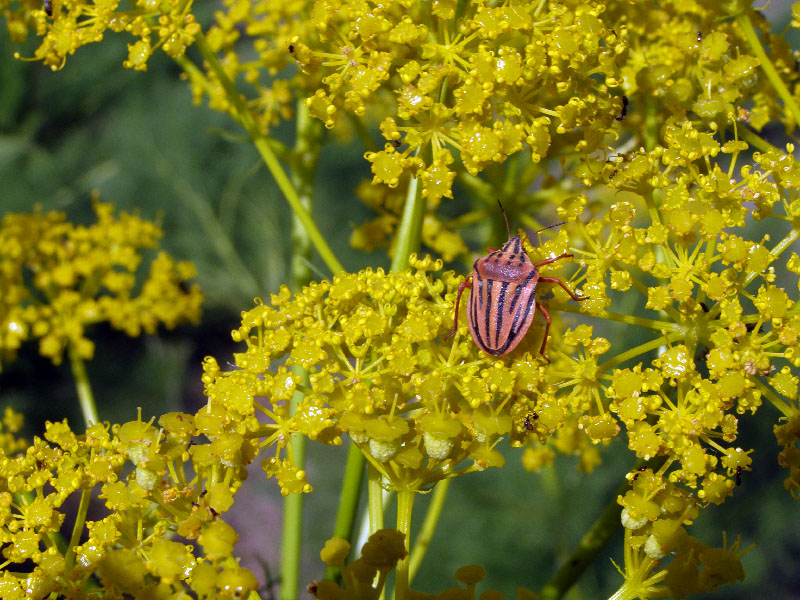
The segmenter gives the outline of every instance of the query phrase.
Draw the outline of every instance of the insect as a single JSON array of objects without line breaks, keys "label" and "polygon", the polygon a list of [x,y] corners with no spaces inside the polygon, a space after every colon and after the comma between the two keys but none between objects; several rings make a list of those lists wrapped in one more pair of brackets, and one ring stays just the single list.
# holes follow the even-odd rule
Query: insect
[{"label": "insect", "polygon": [[623,121],[627,114],[627,110],[629,103],[628,99],[625,95],[621,96],[622,106],[620,113],[614,118],[618,121]]},{"label": "insect", "polygon": [[[458,313],[461,296],[464,290],[470,288],[467,310],[467,319],[472,337],[479,348],[490,355],[499,356],[509,353],[518,345],[528,330],[537,308],[545,318],[546,324],[540,354],[544,356],[551,320],[550,316],[545,307],[535,299],[536,285],[541,282],[558,284],[576,301],[587,300],[588,296],[577,296],[560,279],[540,276],[538,268],[573,255],[566,253],[534,263],[529,258],[523,246],[520,235],[511,236],[506,214],[498,199],[509,233],[509,239],[500,250],[489,248],[487,255],[475,261],[472,273],[459,285],[455,308],[454,329],[447,337],[454,335],[458,326]],[[537,234],[544,230],[563,224],[559,223],[539,230]]]},{"label": "insect", "polygon": [[294,54],[295,47],[294,49],[294,44],[289,44],[288,49],[288,50],[290,54]]},{"label": "insect", "polygon": [[48,17],[52,17],[53,12],[52,1],[50,0],[44,0],[43,6],[45,12]]},{"label": "insect", "polygon": [[533,431],[535,428],[534,421],[538,420],[538,413],[528,413],[525,418],[523,427],[527,431]]}]

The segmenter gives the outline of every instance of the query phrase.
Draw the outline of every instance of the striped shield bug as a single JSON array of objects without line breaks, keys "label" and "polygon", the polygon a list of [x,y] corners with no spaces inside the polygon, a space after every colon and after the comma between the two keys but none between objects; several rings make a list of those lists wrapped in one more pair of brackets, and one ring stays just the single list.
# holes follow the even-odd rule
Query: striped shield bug
[{"label": "striped shield bug", "polygon": [[[498,199],[506,223],[509,239],[500,250],[488,248],[489,254],[475,261],[473,271],[459,287],[455,307],[454,327],[448,338],[456,332],[458,325],[458,311],[462,292],[467,288],[471,289],[467,306],[467,320],[472,337],[479,348],[490,355],[499,356],[509,353],[518,345],[528,330],[537,309],[541,312],[546,322],[540,354],[544,356],[551,322],[551,318],[546,308],[534,298],[538,282],[558,284],[576,301],[587,300],[588,296],[577,296],[560,279],[540,276],[538,268],[573,255],[566,253],[534,263],[529,258],[524,248],[520,235],[511,236],[506,214]],[[559,223],[538,230],[536,235],[547,229],[563,224]]]}]

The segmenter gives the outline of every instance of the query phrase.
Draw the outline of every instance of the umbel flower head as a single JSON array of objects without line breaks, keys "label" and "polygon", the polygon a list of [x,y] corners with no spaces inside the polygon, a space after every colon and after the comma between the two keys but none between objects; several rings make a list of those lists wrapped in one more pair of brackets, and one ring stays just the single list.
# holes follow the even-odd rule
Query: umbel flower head
[{"label": "umbel flower head", "polygon": [[473,175],[525,148],[535,163],[548,156],[554,138],[564,136],[572,149],[589,154],[600,147],[623,104],[606,80],[617,75],[616,59],[626,49],[622,39],[602,19],[605,2],[584,2],[576,4],[524,3],[497,5],[483,1],[463,3],[371,2],[349,3],[327,0],[316,3],[313,18],[317,34],[316,39],[295,39],[295,57],[306,72],[322,74],[321,85],[306,102],[312,114],[333,128],[341,114],[364,116],[372,106],[390,99],[395,108],[380,124],[386,144],[382,150],[366,153],[376,181],[395,187],[404,175],[412,174],[421,179],[423,196],[436,203],[443,197],[452,198],[453,162],[457,153],[464,168]]},{"label": "umbel flower head", "polygon": [[[460,278],[450,271],[433,278],[429,272],[441,269],[441,261],[411,258],[412,269],[390,274],[380,269],[334,276],[333,280],[313,283],[293,297],[285,287],[266,304],[260,304],[243,314],[241,327],[233,332],[233,338],[246,344],[242,352],[234,355],[236,369],[223,371],[214,359],[206,358],[204,380],[209,401],[201,413],[213,414],[223,430],[249,438],[267,433],[263,444],[276,447],[262,465],[269,475],[276,476],[284,493],[310,490],[286,446],[290,434],[299,433],[321,442],[338,444],[346,433],[384,476],[388,486],[422,491],[443,478],[503,464],[503,457],[494,446],[506,436],[518,443],[527,435],[524,425],[526,415],[536,410],[541,416],[533,429],[544,438],[558,429],[567,414],[545,377],[547,363],[537,355],[540,343],[534,327],[516,351],[496,359],[479,351],[463,324],[455,338],[444,339],[453,326],[453,305]],[[288,401],[297,390],[305,394],[294,415],[289,414]],[[307,372],[307,379],[292,370],[297,365]]]},{"label": "umbel flower head", "polygon": [[[78,435],[65,422],[47,423],[43,438],[37,437],[21,451],[4,433],[0,453],[0,533],[4,566],[0,579],[0,597],[7,600],[53,597],[83,598],[93,581],[100,579],[108,597],[166,597],[243,598],[258,586],[255,576],[232,558],[238,535],[223,519],[246,472],[243,467],[249,460],[244,442],[235,453],[230,442],[220,443],[201,436],[201,418],[179,413],[167,413],[158,420],[159,427],[139,419],[111,427],[97,423]],[[60,537],[66,517],[74,508],[67,500],[79,498],[86,505],[94,494],[103,501],[106,511],[104,516],[91,522],[79,511],[68,547],[64,548]],[[3,423],[11,434],[16,426],[7,413]]]},{"label": "umbel flower head", "polygon": [[86,327],[103,321],[133,337],[144,333],[152,334],[161,323],[170,329],[185,321],[198,322],[202,297],[197,285],[186,285],[196,272],[191,262],[177,262],[163,251],[157,254],[142,282],[137,284],[143,249],[156,248],[162,233],[156,224],[126,213],[115,216],[113,205],[93,202],[98,222],[87,226],[71,224],[61,212],[4,215],[0,227],[0,338],[0,357],[12,357],[22,343],[31,338],[39,339],[40,353],[58,364],[67,345],[73,346],[82,359],[91,359],[95,346],[86,335]]},{"label": "umbel flower head", "polygon": [[[121,7],[118,0],[111,0],[107,2],[89,2],[85,0],[48,0],[41,2],[34,0],[12,3],[12,10],[4,10],[12,41],[24,42],[30,30],[42,39],[33,56],[55,70],[63,67],[67,58],[84,45],[101,41],[109,30],[117,33],[126,32],[139,39],[134,43],[128,45],[129,55],[123,66],[140,70],[146,70],[147,61],[153,52],[160,48],[172,57],[181,56],[201,30],[191,11],[193,3],[159,2],[151,0],[137,0]],[[0,6],[5,9],[9,2],[2,0]]]}]

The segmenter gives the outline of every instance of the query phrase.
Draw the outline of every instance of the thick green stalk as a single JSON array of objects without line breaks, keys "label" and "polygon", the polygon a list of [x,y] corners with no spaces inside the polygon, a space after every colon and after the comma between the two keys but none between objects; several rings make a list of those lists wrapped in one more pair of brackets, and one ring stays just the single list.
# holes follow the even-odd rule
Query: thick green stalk
[{"label": "thick green stalk", "polygon": [[746,126],[740,126],[738,129],[738,135],[740,139],[748,143],[749,145],[762,152],[774,151],[781,152],[783,151],[773,145]]},{"label": "thick green stalk", "polygon": [[83,359],[79,356],[77,350],[73,344],[68,344],[67,348],[72,372],[74,377],[80,405],[86,427],[88,427],[99,422],[96,406]]},{"label": "thick green stalk", "polygon": [[[553,575],[541,591],[539,595],[540,600],[556,600],[561,598],[577,581],[586,569],[597,557],[600,552],[621,527],[621,516],[622,506],[618,504],[617,497],[626,493],[630,488],[630,482],[625,478],[614,492],[604,511],[592,525],[572,553],[563,564],[561,568]],[[646,466],[656,470],[663,464],[664,458],[660,457],[647,461],[637,461],[634,470]]]},{"label": "thick green stalk", "polygon": [[773,87],[783,101],[785,109],[790,113],[795,122],[795,126],[800,126],[800,110],[791,93],[781,78],[775,67],[767,55],[754,27],[748,13],[742,13],[736,16],[736,21],[743,31],[744,36],[753,52],[760,61],[762,69]]},{"label": "thick green stalk", "polygon": [[[301,204],[308,213],[312,213],[312,203],[315,174],[322,145],[323,129],[321,122],[312,119],[304,102],[300,101],[296,105],[296,127],[297,135],[293,155],[291,176]],[[292,237],[292,281],[296,292],[311,280],[310,262],[312,245],[311,239],[300,218],[295,213],[293,222]]]},{"label": "thick green stalk", "polygon": [[424,521],[421,528],[415,539],[414,545],[409,557],[408,578],[409,585],[413,582],[413,578],[421,565],[431,541],[445,502],[451,479],[445,479],[436,484]]},{"label": "thick green stalk", "polygon": [[85,521],[91,499],[91,489],[82,489],[81,496],[70,541],[67,550],[65,557],[65,572],[69,573],[74,565],[75,554],[74,550],[75,546],[79,544],[84,528]]},{"label": "thick green stalk", "polygon": [[617,495],[628,490],[629,485],[626,480],[616,491],[603,512],[580,541],[577,547],[541,591],[539,596],[540,600],[556,600],[562,597],[570,587],[575,584],[586,569],[595,559],[598,553],[618,530],[620,525],[621,506],[616,502]]},{"label": "thick green stalk", "polygon": [[261,132],[246,105],[242,96],[225,72],[217,57],[203,36],[198,35],[195,44],[224,89],[229,100],[235,109],[235,117],[248,133],[252,141],[294,213],[305,229],[311,242],[324,262],[333,273],[342,272],[343,268],[317,227],[310,214],[303,205],[299,195],[280,163],[267,137]]},{"label": "thick green stalk", "polygon": [[[300,561],[302,546],[302,538],[303,494],[291,494],[284,499],[282,548],[281,555],[281,583],[280,594],[281,600],[296,600],[299,596],[299,589]],[[305,436],[298,434],[292,434],[290,442],[293,462],[302,468],[305,458]],[[298,403],[302,401],[303,395],[296,392],[291,400],[290,407],[291,414],[296,413]],[[299,370],[300,374],[305,377],[304,371],[296,366],[293,371]]]},{"label": "thick green stalk", "polygon": [[382,474],[373,466],[368,463],[368,509],[370,529],[370,533],[374,533],[378,530],[383,528],[384,519],[383,510],[383,490],[381,484]]},{"label": "thick green stalk", "polygon": [[[397,530],[401,532],[405,535],[405,544],[406,552],[408,552],[410,547],[410,538],[412,510],[416,492],[412,489],[402,489],[397,491]],[[410,581],[409,572],[409,554],[398,562],[395,571],[395,587],[394,600],[405,600],[408,593]]]},{"label": "thick green stalk", "polygon": [[[353,527],[360,498],[363,480],[365,458],[357,445],[350,441],[349,445],[344,479],[340,495],[334,532],[334,536],[348,540],[352,545],[353,541]],[[332,581],[338,577],[339,573],[338,567],[331,565],[326,568],[324,579]]]},{"label": "thick green stalk", "polygon": [[409,183],[402,219],[400,225],[391,268],[394,273],[407,268],[409,256],[413,253],[418,253],[420,248],[422,226],[423,222],[425,201],[421,196],[417,178],[412,177]]},{"label": "thick green stalk", "polygon": [[[303,208],[310,214],[312,210],[312,200],[315,174],[322,143],[322,128],[320,123],[311,119],[306,105],[302,101],[297,103],[296,116],[296,141],[293,154],[291,177]],[[283,516],[283,540],[281,558],[281,600],[295,600],[299,595],[304,498],[303,494],[291,494],[285,498]],[[301,219],[295,213],[292,232],[292,288],[297,292],[311,280],[311,272],[309,268],[312,245],[308,230],[304,227]],[[305,468],[306,437],[299,434],[293,434],[290,441],[293,460],[301,469]],[[290,405],[290,414],[294,415],[305,395],[298,390],[293,396]],[[291,370],[305,381],[307,374],[300,366],[294,365]]]}]

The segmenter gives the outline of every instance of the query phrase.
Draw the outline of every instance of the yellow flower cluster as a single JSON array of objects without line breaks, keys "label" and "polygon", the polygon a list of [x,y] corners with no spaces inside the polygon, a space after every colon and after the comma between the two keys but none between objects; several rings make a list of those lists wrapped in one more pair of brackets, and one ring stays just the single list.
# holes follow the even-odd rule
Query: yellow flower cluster
[{"label": "yellow flower cluster", "polygon": [[[617,202],[602,218],[580,227],[584,247],[578,253],[586,267],[583,291],[592,298],[581,306],[588,312],[654,330],[654,340],[598,365],[575,362],[575,369],[588,378],[579,397],[595,396],[627,429],[630,448],[643,459],[666,455],[680,466],[669,473],[669,480],[701,488],[697,495],[706,502],[721,503],[751,465],[750,452],[736,446],[739,415],[756,412],[766,398],[789,421],[797,420],[798,378],[793,368],[800,366],[796,345],[800,329],[797,298],[776,282],[776,264],[793,273],[800,273],[800,258],[787,250],[800,234],[795,228],[779,227],[800,210],[796,197],[783,191],[794,188],[800,169],[789,146],[786,153],[771,151],[754,157],[761,170],[745,166],[736,178],[707,158],[728,154],[735,165],[740,145],[723,144],[686,126],[665,129],[665,137],[671,145],[638,155],[619,166],[612,184],[646,207],[648,198],[661,197],[660,206],[641,219],[631,202]],[[777,241],[766,235],[759,243],[745,239],[746,221],[750,218],[774,220],[778,225],[772,229]],[[581,212],[588,198],[578,196],[561,206],[561,215],[568,218]],[[639,304],[634,318],[605,312],[624,298],[628,306]],[[618,370],[620,363],[661,347],[661,356]],[[796,469],[799,461],[786,451],[787,466]],[[677,169],[686,174],[680,178],[671,176]],[[785,435],[783,445],[795,446]],[[686,152],[690,143],[696,153]]]},{"label": "yellow flower cluster", "polygon": [[[333,280],[314,283],[292,298],[287,288],[272,297],[271,305],[261,304],[243,314],[242,325],[232,336],[247,347],[235,356],[236,369],[222,371],[214,359],[206,358],[204,380],[209,401],[207,408],[245,438],[267,429],[270,433],[263,445],[275,445],[274,455],[263,463],[264,470],[277,478],[284,494],[311,490],[289,453],[282,453],[291,434],[298,433],[325,443],[339,444],[344,433],[352,439],[393,489],[427,490],[438,480],[502,464],[504,459],[494,446],[505,436],[518,445],[532,432],[545,439],[559,428],[567,416],[567,408],[545,378],[545,362],[537,355],[541,340],[532,332],[514,353],[500,359],[483,354],[469,337],[463,315],[458,335],[449,340],[444,339],[453,327],[453,306],[460,277],[449,271],[433,279],[428,272],[441,269],[441,261],[414,258],[413,269],[394,274],[370,270],[336,276]],[[305,393],[295,415],[288,414],[288,402],[296,390]],[[535,423],[525,428],[526,414],[538,414]],[[256,413],[267,416],[270,424],[261,425]],[[307,380],[292,368],[300,367],[307,372]]]},{"label": "yellow flower cluster", "polygon": [[670,115],[684,121],[690,116],[710,125],[720,119],[727,120],[732,115],[759,130],[769,121],[787,121],[786,109],[780,106],[773,85],[757,71],[760,63],[747,42],[740,23],[731,17],[748,13],[764,39],[764,45],[770,48],[770,58],[781,75],[791,77],[795,69],[791,46],[785,38],[770,33],[770,24],[750,7],[751,2],[686,2],[678,0],[656,3],[607,2],[604,20],[619,31],[624,26],[626,48],[615,77],[637,110],[628,113],[631,132],[644,131],[643,107],[656,103],[665,118]]},{"label": "yellow flower cluster", "polygon": [[[652,469],[643,467],[629,476],[631,490],[618,500],[622,506],[622,523],[625,530],[624,566],[620,571],[626,580],[618,593],[622,597],[659,597],[666,596],[682,598],[692,594],[713,592],[723,585],[744,580],[744,570],[740,560],[753,546],[741,551],[739,538],[729,547],[724,533],[722,547],[714,548],[689,535],[684,526],[692,523],[698,515],[699,507],[696,500],[672,484],[665,484],[661,473],[654,473]],[[664,567],[661,561],[671,555],[675,558]]]},{"label": "yellow flower cluster", "polygon": [[[736,184],[714,164],[687,177],[673,180],[669,171],[702,163],[704,157],[737,152],[685,126],[665,135],[675,143],[620,165],[613,185],[637,194],[664,194],[661,208],[640,219],[632,202],[619,202],[587,226],[579,223],[582,292],[591,298],[579,306],[585,313],[652,330],[653,339],[634,349],[617,348],[612,358],[602,359],[613,347],[587,324],[563,332],[552,328],[554,363],[547,368],[531,353],[533,333],[519,351],[496,360],[481,354],[466,336],[446,344],[458,278],[448,272],[433,280],[425,272],[442,266],[428,260],[415,262],[416,273],[387,274],[380,271],[366,271],[311,285],[293,299],[286,290],[246,314],[234,338],[247,344],[247,350],[236,357],[237,370],[224,372],[209,358],[206,374],[210,403],[248,418],[258,409],[274,420],[276,441],[298,432],[331,444],[347,433],[393,486],[423,489],[441,478],[466,471],[455,466],[469,458],[473,469],[500,464],[494,445],[504,435],[517,444],[534,435],[549,445],[529,448],[523,461],[532,469],[550,463],[553,449],[582,456],[582,467],[590,471],[600,460],[597,447],[625,430],[631,450],[642,459],[667,458],[659,474],[667,484],[683,484],[703,502],[722,503],[751,465],[750,451],[736,446],[740,414],[754,413],[767,397],[788,419],[797,413],[798,378],[791,369],[800,365],[794,342],[800,333],[796,304],[777,282],[772,265],[800,234],[791,229],[778,243],[746,241],[742,234],[748,214],[766,218],[797,169],[790,154],[766,153],[755,157],[764,170],[745,168]],[[567,227],[533,254],[558,255],[567,249]],[[560,216],[573,221],[583,210],[588,198],[578,196],[561,205]],[[621,294],[640,299],[632,315],[607,312]],[[296,389],[306,394],[296,416],[288,417],[286,403]],[[268,473],[287,466],[279,444]],[[620,368],[622,364],[661,348],[661,356]],[[295,364],[310,372],[308,384],[288,368]],[[782,460],[796,470],[795,450],[786,449]],[[790,271],[799,271],[800,259],[793,255],[785,264]],[[680,152],[690,140],[696,144],[697,155]],[[750,210],[740,200],[760,192]],[[561,288],[552,286],[557,301],[567,298]],[[303,479],[290,467],[286,473],[292,482]],[[794,215],[796,201],[786,201],[785,212]],[[268,399],[268,406],[253,402],[258,395]]]},{"label": "yellow flower cluster", "polygon": [[20,431],[23,423],[23,416],[6,405],[3,415],[2,420],[0,420],[0,450],[7,455],[12,455],[25,450],[28,445],[27,441],[19,438],[15,435]]},{"label": "yellow flower cluster", "polygon": [[162,232],[156,224],[125,213],[115,216],[113,205],[94,202],[97,223],[85,227],[71,224],[63,213],[5,214],[0,225],[0,320],[0,357],[13,357],[22,343],[31,338],[39,339],[40,353],[58,365],[67,346],[72,346],[82,359],[91,359],[95,345],[85,334],[86,327],[103,321],[131,336],[154,333],[159,324],[172,328],[185,321],[198,322],[202,297],[197,285],[187,286],[187,281],[195,276],[194,266],[188,262],[176,262],[163,251],[155,257],[143,282],[136,284],[143,249],[156,248]]},{"label": "yellow flower cluster", "polygon": [[[757,73],[762,60],[754,56],[741,25],[731,18],[749,7],[699,2],[632,3],[628,2],[535,3],[495,6],[487,2],[421,4],[412,2],[378,3],[366,1],[357,3],[319,2],[312,17],[318,36],[302,34],[294,41],[294,55],[317,88],[307,102],[312,113],[329,127],[345,128],[343,116],[387,115],[381,124],[385,147],[365,154],[372,165],[373,181],[390,187],[360,187],[358,194],[379,216],[354,230],[352,245],[366,250],[390,246],[401,217],[409,174],[419,178],[426,202],[423,242],[448,261],[465,254],[465,245],[452,227],[481,221],[494,206],[492,194],[501,194],[511,206],[537,209],[545,195],[569,193],[579,181],[587,185],[612,180],[618,167],[608,160],[608,142],[623,135],[622,146],[651,146],[652,124],[645,117],[657,105],[660,119],[679,124],[694,118],[713,136],[721,121],[743,121],[759,131],[767,122],[784,122],[789,128],[795,120],[781,104],[771,82]],[[441,198],[452,198],[452,185],[456,175],[485,204],[463,219],[446,226],[437,211]],[[771,55],[776,71],[788,80],[795,76],[794,59],[788,42],[770,33],[767,21],[748,10]],[[548,162],[558,160],[577,179],[560,181],[561,190],[539,190]],[[513,157],[515,161],[505,171],[489,168]],[[471,177],[480,172],[490,185]],[[618,159],[634,160],[635,154]]]},{"label": "yellow flower cluster", "polygon": [[340,538],[334,538],[327,541],[320,555],[323,562],[337,567],[342,575],[343,589],[333,581],[320,581],[312,583],[308,591],[321,600],[333,600],[337,598],[348,598],[354,600],[368,600],[377,598],[385,592],[384,588],[388,575],[407,554],[403,533],[392,529],[382,529],[373,533],[362,547],[360,557],[345,567],[345,562],[350,550],[350,543]]},{"label": "yellow flower cluster", "polygon": [[[11,39],[18,42],[24,41],[31,31],[42,39],[33,57],[56,70],[63,67],[67,58],[84,45],[101,41],[108,30],[119,33],[124,31],[139,39],[133,44],[128,44],[129,55],[123,66],[145,71],[147,61],[153,52],[160,48],[173,57],[181,56],[201,30],[191,11],[193,6],[191,2],[140,0],[131,3],[133,7],[120,7],[118,0],[98,2],[82,0],[54,0],[15,2],[0,0],[0,8],[7,20]],[[8,10],[9,4],[15,10]]]},{"label": "yellow flower cluster", "polygon": [[[309,0],[294,0],[282,2],[229,0],[224,0],[224,10],[215,11],[215,22],[210,26],[206,35],[210,47],[219,57],[222,69],[229,80],[249,87],[247,106],[258,130],[266,134],[275,124],[294,115],[294,105],[299,91],[310,85],[303,73],[298,72],[293,54],[295,50],[292,40],[296,38],[307,39],[313,35],[314,28],[310,18],[314,3]],[[207,95],[210,107],[225,112],[236,112],[224,84],[212,70],[207,70],[202,76],[192,77],[191,80],[196,101]]]},{"label": "yellow flower cluster", "polygon": [[[794,223],[800,207],[793,192],[800,170],[790,147],[754,155],[754,164],[735,171],[742,143],[724,143],[687,125],[664,127],[665,144],[618,164],[610,185],[626,195],[586,225],[577,220],[590,200],[585,196],[570,197],[558,210],[569,223],[554,239],[528,252],[552,256],[566,251],[569,232],[575,231],[582,293],[591,297],[577,309],[599,318],[653,331],[651,338],[634,348],[613,345],[585,324],[566,330],[553,327],[550,366],[537,358],[535,332],[518,350],[498,359],[482,355],[467,336],[463,320],[458,337],[447,342],[458,278],[449,272],[431,277],[442,265],[428,259],[411,261],[415,270],[395,274],[367,270],[311,285],[292,298],[287,289],[247,313],[233,337],[248,347],[235,357],[237,369],[224,372],[209,358],[205,375],[210,409],[229,415],[226,419],[272,430],[277,452],[263,466],[278,478],[284,493],[307,490],[303,474],[282,451],[289,434],[300,433],[329,444],[348,434],[393,489],[424,490],[444,478],[503,463],[494,446],[505,436],[515,445],[535,439],[538,445],[525,451],[525,465],[535,469],[552,460],[552,451],[581,454],[581,466],[590,471],[599,461],[598,447],[624,431],[631,451],[644,460],[658,461],[659,466],[631,473],[631,490],[619,498],[626,530],[626,585],[664,585],[672,591],[705,592],[742,578],[739,544],[714,550],[685,532],[703,505],[724,503],[752,467],[752,450],[738,446],[739,419],[757,412],[766,400],[784,416],[775,433],[784,449],[779,460],[791,471],[786,487],[797,494],[800,463],[797,433],[800,314],[796,295],[776,271],[800,274],[800,257],[788,250],[800,235]],[[751,219],[768,219],[777,225],[758,242],[746,238]],[[305,394],[295,416],[288,415],[287,402],[296,390]],[[265,414],[272,424],[256,426],[255,411]],[[556,303],[566,298],[563,289],[553,286]],[[296,365],[308,372],[308,381],[290,369]],[[724,172],[716,161],[723,157],[731,166]]]},{"label": "yellow flower cluster", "polygon": [[[538,356],[540,325],[509,355],[489,358],[471,342],[463,314],[457,334],[448,340],[460,275],[441,271],[443,261],[413,258],[406,271],[366,270],[311,284],[293,296],[286,288],[245,313],[232,338],[243,345],[230,371],[207,357],[202,378],[209,401],[196,415],[165,414],[156,427],[136,420],[109,432],[97,425],[80,438],[58,423],[22,457],[12,456],[19,442],[4,434],[0,503],[7,560],[37,564],[27,581],[3,573],[0,596],[27,587],[56,593],[95,574],[121,594],[190,588],[209,597],[240,576],[238,591],[250,589],[251,575],[216,568],[230,553],[233,535],[217,517],[229,507],[247,465],[263,453],[262,467],[286,495],[312,490],[288,440],[296,434],[331,445],[349,436],[390,489],[425,492],[445,478],[504,464],[498,443],[528,444],[522,461],[531,470],[550,464],[556,451],[576,455],[587,472],[599,464],[601,447],[620,434],[645,466],[629,475],[629,488],[618,496],[625,536],[624,583],[617,598],[702,593],[742,578],[739,541],[716,550],[692,538],[686,530],[704,506],[725,502],[753,467],[752,449],[740,446],[739,423],[769,405],[778,415],[774,429],[789,491],[800,497],[800,301],[800,256],[790,250],[800,237],[800,169],[791,144],[782,152],[755,135],[769,122],[796,127],[798,76],[791,50],[743,0],[529,2],[289,1],[226,0],[205,40],[220,64],[204,73],[184,63],[197,95],[218,109],[253,119],[255,137],[290,115],[294,95],[305,94],[307,111],[330,128],[343,129],[376,116],[386,144],[366,153],[376,186],[362,186],[358,193],[380,216],[354,232],[353,244],[366,250],[389,245],[404,212],[408,181],[416,177],[426,204],[422,240],[448,261],[465,254],[466,245],[435,213],[457,178],[480,200],[509,195],[520,213],[545,199],[554,200],[566,227],[531,255],[574,254],[581,267],[573,281],[589,299],[576,307],[556,285],[549,365]],[[182,287],[192,268],[160,255],[138,297],[133,295],[139,248],[155,246],[157,227],[98,204],[98,226],[73,228],[62,215],[6,216],[0,230],[0,351],[11,355],[26,338],[39,337],[42,353],[57,362],[68,344],[90,357],[85,326],[103,319],[130,334],[198,316],[200,293]],[[188,4],[137,2],[135,11],[120,13],[116,6],[47,0],[8,24],[19,33],[32,21],[45,38],[36,56],[56,68],[78,47],[110,28],[138,35],[127,64],[140,69],[157,46],[178,57],[199,32]],[[383,531],[361,562],[343,565],[348,548],[334,542],[322,558],[343,570],[345,590],[326,583],[315,588],[319,598],[352,596],[359,576],[380,577],[364,594],[378,593],[387,572],[405,556],[394,534]],[[64,557],[53,551],[65,496],[98,486],[113,515],[90,526],[90,540]],[[212,570],[182,545],[158,537],[166,530],[200,542]],[[594,335],[600,321],[645,331],[645,338]],[[557,320],[561,310],[586,313],[592,320],[566,330]],[[244,109],[235,87],[243,80],[254,90]],[[483,577],[467,569],[458,576],[469,586]],[[464,215],[461,224],[477,223],[486,210]],[[556,185],[548,169],[559,162],[564,173]],[[2,424],[11,435],[19,425],[9,414]],[[768,233],[751,233],[759,220],[769,223]],[[123,482],[117,479],[128,461],[134,469]],[[303,395],[294,413],[288,406],[297,391]],[[183,466],[188,460],[197,479],[189,479]],[[247,60],[242,39],[253,42]],[[189,445],[202,434],[210,443]]]},{"label": "yellow flower cluster", "polygon": [[548,156],[553,137],[567,136],[578,127],[584,132],[570,143],[576,151],[590,153],[600,148],[622,105],[620,95],[611,91],[605,80],[616,73],[615,61],[626,46],[602,20],[605,2],[585,2],[573,4],[523,3],[496,6],[489,2],[423,4],[407,1],[384,3],[368,1],[352,3],[328,0],[316,4],[313,17],[319,41],[295,39],[297,61],[307,72],[322,74],[321,87],[306,101],[313,115],[332,128],[341,114],[366,115],[369,106],[383,101],[382,96],[390,96],[396,109],[380,125],[387,144],[381,151],[367,153],[375,181],[396,187],[404,175],[412,174],[421,179],[423,196],[435,203],[452,195],[454,153],[458,153],[465,169],[473,175],[525,148],[535,163]]},{"label": "yellow flower cluster", "polygon": [[[0,447],[0,537],[3,543],[4,568],[0,580],[0,597],[9,600],[52,597],[82,598],[89,582],[97,576],[108,593],[121,597],[171,597],[191,591],[196,598],[241,598],[258,586],[253,574],[230,560],[238,534],[219,517],[228,510],[244,475],[245,460],[232,449],[232,441],[206,434],[214,441],[192,445],[204,429],[203,417],[170,412],[159,419],[160,428],[139,420],[116,426],[93,425],[79,436],[65,423],[47,423],[44,439],[35,438],[24,453],[16,453],[7,443]],[[85,522],[86,512],[79,510],[74,534],[65,552],[60,531],[70,504],[64,502],[76,492],[85,508],[96,490],[110,512],[104,519]],[[196,542],[199,547],[171,540],[171,533]],[[88,533],[85,541],[79,543],[84,525]]]},{"label": "yellow flower cluster", "polygon": [[[750,548],[739,552],[740,542],[738,538],[729,548],[724,534],[722,548],[711,547],[689,536],[679,522],[693,513],[679,494],[672,494],[671,513],[682,513],[677,521],[661,520],[649,536],[635,536],[626,528],[626,548],[623,574],[627,581],[615,594],[615,598],[642,598],[665,597],[683,598],[691,594],[713,592],[723,585],[744,580],[741,558]],[[361,549],[361,557],[344,565],[350,550],[349,543],[339,538],[329,539],[319,556],[327,565],[335,565],[342,574],[342,585],[329,581],[316,581],[309,585],[309,592],[320,600],[372,600],[378,596],[384,587],[387,575],[405,555],[402,532],[385,529],[374,533]],[[497,590],[477,590],[486,575],[485,569],[477,564],[460,567],[453,576],[463,587],[448,588],[438,595],[409,590],[409,597],[419,600],[473,600],[477,597],[483,600],[503,600],[503,594]],[[516,598],[523,600],[534,600],[539,597],[531,590],[518,587]],[[657,570],[660,558],[677,551],[677,558],[661,570]],[[647,487],[646,481],[653,472],[641,473],[641,483],[633,482],[636,488],[642,489]],[[658,506],[653,504],[653,510],[658,511]]]}]

